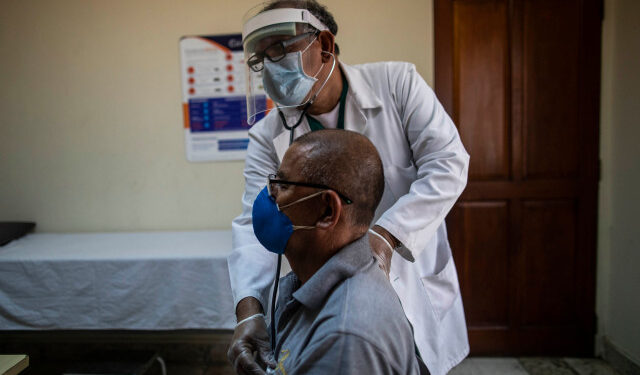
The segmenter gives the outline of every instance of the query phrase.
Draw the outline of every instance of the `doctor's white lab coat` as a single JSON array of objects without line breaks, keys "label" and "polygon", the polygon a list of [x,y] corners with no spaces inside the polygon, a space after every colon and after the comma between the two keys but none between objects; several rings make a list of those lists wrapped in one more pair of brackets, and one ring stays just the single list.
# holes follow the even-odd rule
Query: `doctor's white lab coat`
[{"label": "doctor's white lab coat", "polygon": [[[358,132],[368,137],[377,148],[384,166],[385,190],[374,220],[401,241],[404,246],[392,258],[390,280],[414,329],[416,344],[425,363],[433,375],[445,374],[468,354],[469,349],[463,308],[456,271],[447,237],[444,219],[466,185],[469,157],[462,144],[456,128],[431,90],[412,64],[395,62],[383,62],[356,66],[340,65],[349,83],[345,112],[345,129]],[[268,296],[275,272],[277,256],[267,251],[260,245],[253,232],[251,217],[253,201],[266,184],[267,175],[276,171],[289,144],[289,134],[275,110],[251,128],[244,174],[246,180],[242,214],[233,221],[233,252],[228,261],[235,306],[241,299],[250,296],[257,298],[266,309],[269,305]],[[295,132],[295,138],[311,130],[305,118]],[[288,124],[294,124],[300,115],[299,110],[286,111]]]}]

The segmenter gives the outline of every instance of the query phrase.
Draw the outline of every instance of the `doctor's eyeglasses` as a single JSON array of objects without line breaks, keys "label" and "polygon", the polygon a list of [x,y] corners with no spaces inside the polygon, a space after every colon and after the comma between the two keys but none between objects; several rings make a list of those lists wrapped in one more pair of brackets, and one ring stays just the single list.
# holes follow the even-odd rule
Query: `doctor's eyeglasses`
[{"label": "doctor's eyeglasses", "polygon": [[272,62],[277,62],[283,59],[287,53],[287,48],[299,41],[304,39],[306,37],[318,35],[318,31],[314,31],[301,34],[290,39],[282,41],[280,41],[270,45],[261,52],[254,53],[247,61],[248,66],[255,72],[259,72],[263,70],[264,66],[264,57],[268,58]]},{"label": "doctor's eyeglasses", "polygon": [[347,204],[352,204],[353,201],[341,193],[336,190],[325,185],[309,183],[288,181],[284,180],[277,179],[277,176],[274,174],[269,174],[267,182],[267,190],[269,195],[273,196],[272,192],[276,189],[280,189],[282,185],[290,185],[307,187],[323,189],[331,190],[337,193],[340,198]]}]

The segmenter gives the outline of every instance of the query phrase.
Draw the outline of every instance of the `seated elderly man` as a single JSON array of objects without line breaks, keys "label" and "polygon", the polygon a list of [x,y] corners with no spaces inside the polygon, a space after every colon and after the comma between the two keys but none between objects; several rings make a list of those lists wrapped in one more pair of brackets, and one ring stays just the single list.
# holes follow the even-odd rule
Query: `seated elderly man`
[{"label": "seated elderly man", "polygon": [[254,231],[262,244],[271,251],[285,253],[293,271],[280,280],[280,294],[276,310],[275,371],[271,367],[267,373],[291,374],[416,374],[420,371],[411,328],[396,294],[372,255],[369,243],[368,230],[384,188],[383,170],[380,158],[373,144],[365,137],[357,133],[343,130],[322,130],[307,134],[297,139],[285,154],[277,174],[270,176],[268,184],[255,201],[253,212]]}]

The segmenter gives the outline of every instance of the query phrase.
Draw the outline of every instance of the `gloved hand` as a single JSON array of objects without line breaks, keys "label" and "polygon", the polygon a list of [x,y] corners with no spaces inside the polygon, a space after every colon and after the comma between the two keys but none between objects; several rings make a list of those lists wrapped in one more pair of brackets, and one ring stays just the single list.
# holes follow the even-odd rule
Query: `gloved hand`
[{"label": "gloved hand", "polygon": [[251,375],[264,374],[267,367],[275,368],[276,364],[273,357],[270,345],[270,338],[267,331],[264,315],[260,314],[254,318],[248,319],[242,322],[236,326],[227,355],[236,373],[240,375]]},{"label": "gloved hand", "polygon": [[393,255],[393,249],[389,246],[395,246],[398,241],[394,236],[389,233],[383,228],[377,225],[376,225],[369,231],[373,231],[386,239],[387,242],[374,234],[370,233],[369,237],[371,249],[374,256],[378,260],[378,265],[386,274],[389,277],[390,268],[392,255]]}]

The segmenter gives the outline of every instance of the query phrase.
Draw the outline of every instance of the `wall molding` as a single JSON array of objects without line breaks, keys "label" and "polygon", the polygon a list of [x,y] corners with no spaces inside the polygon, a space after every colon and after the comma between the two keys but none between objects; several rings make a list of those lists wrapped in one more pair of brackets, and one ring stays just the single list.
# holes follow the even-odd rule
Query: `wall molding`
[{"label": "wall molding", "polygon": [[602,356],[612,367],[622,375],[635,375],[640,374],[640,364],[631,359],[629,355],[612,343],[609,338],[605,336],[602,340],[603,348]]}]

